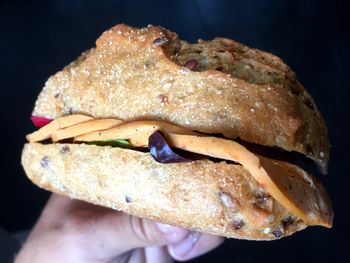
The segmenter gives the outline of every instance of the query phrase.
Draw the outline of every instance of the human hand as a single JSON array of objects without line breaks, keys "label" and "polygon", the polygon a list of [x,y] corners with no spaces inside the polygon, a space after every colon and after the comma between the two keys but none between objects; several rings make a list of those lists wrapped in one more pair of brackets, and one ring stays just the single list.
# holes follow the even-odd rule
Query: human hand
[{"label": "human hand", "polygon": [[211,250],[223,242],[222,238],[208,235],[162,224],[149,220],[135,217],[106,208],[93,205],[53,194],[45,207],[39,220],[16,258],[15,263],[60,262],[118,263],[123,262],[158,262],[162,263],[173,262],[173,259],[184,261],[194,258]]}]

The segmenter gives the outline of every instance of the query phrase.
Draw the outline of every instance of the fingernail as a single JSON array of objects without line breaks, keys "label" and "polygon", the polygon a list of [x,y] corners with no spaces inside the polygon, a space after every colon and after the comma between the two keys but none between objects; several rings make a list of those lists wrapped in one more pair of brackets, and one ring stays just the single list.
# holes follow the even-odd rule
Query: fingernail
[{"label": "fingernail", "polygon": [[200,238],[202,234],[198,232],[191,232],[185,240],[175,245],[169,246],[169,252],[175,256],[176,257],[180,257],[180,258],[186,255],[191,252],[191,251],[194,247]]},{"label": "fingernail", "polygon": [[175,231],[179,229],[178,227],[172,226],[167,224],[159,223],[157,222],[156,224],[158,228],[162,233],[167,234],[171,234]]}]

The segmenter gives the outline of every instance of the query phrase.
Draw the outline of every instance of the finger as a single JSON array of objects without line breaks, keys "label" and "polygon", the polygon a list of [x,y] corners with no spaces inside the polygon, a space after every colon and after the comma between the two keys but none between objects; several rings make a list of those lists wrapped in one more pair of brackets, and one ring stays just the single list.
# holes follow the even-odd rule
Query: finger
[{"label": "finger", "polygon": [[142,248],[137,248],[139,249],[134,249],[131,253],[129,259],[125,262],[130,263],[147,263],[144,251]]},{"label": "finger", "polygon": [[167,246],[150,246],[152,247],[138,248],[133,250],[129,252],[123,254],[113,260],[112,262],[117,262],[138,263],[149,263],[153,262],[162,263],[173,263],[174,261],[172,257],[170,256],[166,247]]},{"label": "finger", "polygon": [[144,249],[145,253],[146,262],[150,262],[167,263],[172,263],[173,261],[172,257],[169,254],[166,246],[150,246],[152,247],[147,247]]},{"label": "finger", "polygon": [[210,251],[222,244],[225,239],[221,237],[204,234],[197,232],[192,232],[186,239],[178,242],[174,244],[168,246],[168,250],[171,256],[175,259],[179,261],[183,261],[192,259]]},{"label": "finger", "polygon": [[65,241],[71,245],[76,244],[80,247],[84,247],[84,253],[87,258],[94,258],[97,260],[103,260],[115,257],[133,249],[142,247],[159,245],[172,244],[176,243],[184,239],[189,235],[189,231],[179,228],[157,223],[151,220],[143,219],[131,216],[124,213],[101,207],[59,196],[53,195],[45,209],[42,217],[49,221],[51,225],[65,233]]},{"label": "finger", "polygon": [[94,231],[97,235],[98,240],[103,241],[105,250],[111,254],[119,254],[137,248],[152,246],[157,246],[176,243],[184,239],[189,235],[189,231],[179,228],[155,223],[154,221],[140,218],[121,213],[118,213],[111,211],[102,218],[98,226],[98,230]]}]

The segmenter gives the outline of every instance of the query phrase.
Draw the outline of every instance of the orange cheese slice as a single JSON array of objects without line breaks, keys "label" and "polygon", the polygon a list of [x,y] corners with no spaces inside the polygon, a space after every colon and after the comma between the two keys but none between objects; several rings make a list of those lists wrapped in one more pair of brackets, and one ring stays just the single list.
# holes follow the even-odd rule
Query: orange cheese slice
[{"label": "orange cheese slice", "polygon": [[27,135],[26,137],[29,142],[36,142],[44,140],[50,138],[52,134],[60,129],[80,123],[93,119],[93,118],[88,116],[77,114],[73,115],[70,115],[62,117],[59,118],[52,121],[38,130],[32,133]]},{"label": "orange cheese slice", "polygon": [[52,141],[55,142],[65,139],[70,138],[88,133],[93,132],[91,131],[96,131],[108,129],[121,124],[123,121],[115,119],[94,119],[85,122],[74,125],[61,129],[58,130],[51,135]]},{"label": "orange cheese slice", "polygon": [[213,157],[234,161],[239,163],[248,170],[257,182],[263,186],[270,195],[284,206],[288,210],[300,218],[309,225],[322,225],[326,227],[331,227],[332,223],[332,212],[329,208],[331,204],[321,185],[303,170],[296,166],[285,162],[271,160],[253,153],[248,150],[243,146],[233,141],[225,139],[213,137],[203,137],[173,134],[165,134],[167,140],[171,146],[193,152]]},{"label": "orange cheese slice", "polygon": [[[296,166],[280,161],[271,160],[253,153],[248,150],[243,146],[231,140],[213,137],[203,136],[199,136],[195,134],[188,135],[184,134],[189,131],[166,123],[155,122],[139,121],[119,126],[111,129],[99,132],[95,132],[85,135],[77,137],[76,140],[83,141],[95,141],[113,139],[129,139],[132,145],[139,147],[144,147],[148,145],[148,139],[151,134],[160,129],[164,134],[168,143],[173,147],[188,151],[239,163],[248,170],[257,182],[263,186],[270,195],[288,210],[300,218],[309,225],[320,225],[328,227],[332,226],[332,211],[330,210],[331,204],[321,185],[303,170]],[[183,134],[175,134],[175,130],[177,132]]]},{"label": "orange cheese slice", "polygon": [[199,135],[197,133],[192,131],[166,122],[160,121],[134,121],[107,130],[91,132],[83,135],[77,136],[73,139],[76,141],[103,141],[113,139],[129,139],[133,137],[137,138],[136,134],[142,136],[147,139],[147,141],[140,141],[141,146],[147,146],[148,144],[148,139],[150,135],[159,130],[161,131],[179,134]]}]

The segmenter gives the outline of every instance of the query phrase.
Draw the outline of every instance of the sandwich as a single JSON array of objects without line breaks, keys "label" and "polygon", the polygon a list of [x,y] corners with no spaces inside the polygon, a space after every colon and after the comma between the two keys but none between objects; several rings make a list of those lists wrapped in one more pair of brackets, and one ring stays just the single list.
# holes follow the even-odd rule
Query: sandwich
[{"label": "sandwich", "polygon": [[273,240],[288,236],[309,226],[332,227],[333,214],[331,202],[323,184],[309,172],[327,174],[330,147],[325,123],[312,98],[298,81],[294,72],[278,57],[225,38],[216,38],[210,41],[198,40],[197,44],[180,40],[177,34],[159,26],[150,26],[140,29],[121,24],[106,31],[97,39],[95,47],[85,52],[76,60],[48,79],[35,104],[31,120],[39,128],[28,136],[22,154],[22,164],[29,179],[42,188],[66,196],[160,222],[224,237],[252,240]]}]

